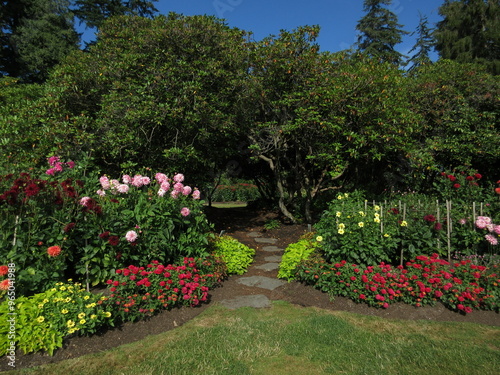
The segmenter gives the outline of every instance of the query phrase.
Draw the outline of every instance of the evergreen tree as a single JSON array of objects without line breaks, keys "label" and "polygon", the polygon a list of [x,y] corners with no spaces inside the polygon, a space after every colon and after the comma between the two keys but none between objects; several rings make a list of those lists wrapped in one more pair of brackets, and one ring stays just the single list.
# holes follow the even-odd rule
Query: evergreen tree
[{"label": "evergreen tree", "polygon": [[83,22],[84,22],[87,28],[95,28],[99,29],[103,22],[108,18],[113,16],[126,15],[139,16],[151,18],[158,10],[154,7],[153,3],[159,0],[132,0],[128,1],[118,0],[76,0],[74,12],[77,17]]},{"label": "evergreen tree", "polygon": [[480,63],[486,65],[489,71],[495,74],[500,74],[500,4],[498,0],[463,0],[453,1],[447,0],[439,9],[439,13],[444,19],[437,23],[437,28],[434,33],[436,48],[441,58],[455,60],[461,63]]},{"label": "evergreen tree", "polygon": [[2,2],[0,17],[1,34],[0,38],[2,46],[0,56],[0,74],[19,78],[29,82],[45,80],[50,69],[61,61],[71,52],[79,48],[79,36],[74,27],[73,16],[69,9],[69,0],[8,0]]},{"label": "evergreen tree", "polygon": [[364,0],[364,10],[367,14],[360,19],[356,27],[360,34],[358,37],[357,45],[359,50],[364,53],[379,60],[400,65],[404,56],[395,50],[395,46],[401,42],[402,36],[408,33],[401,29],[402,25],[398,24],[397,15],[384,6],[390,6],[393,0]]},{"label": "evergreen tree", "polygon": [[419,25],[416,30],[411,34],[412,36],[417,35],[418,37],[416,42],[412,49],[408,52],[411,53],[415,51],[415,54],[406,62],[410,66],[408,70],[410,72],[415,70],[422,66],[432,63],[429,54],[434,45],[433,46],[434,41],[432,35],[432,30],[428,26],[428,21],[427,16],[420,15]]}]

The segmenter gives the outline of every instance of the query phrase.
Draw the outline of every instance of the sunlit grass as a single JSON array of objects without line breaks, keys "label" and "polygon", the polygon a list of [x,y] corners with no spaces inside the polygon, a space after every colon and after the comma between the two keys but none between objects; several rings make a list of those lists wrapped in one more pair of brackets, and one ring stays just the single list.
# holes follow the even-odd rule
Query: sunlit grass
[{"label": "sunlit grass", "polygon": [[94,354],[16,373],[29,374],[170,374],[174,375],[191,374],[274,374],[490,374],[497,374],[500,367],[500,328],[467,323],[447,323],[427,321],[402,321],[363,316],[345,312],[335,312],[313,308],[302,308],[283,302],[274,302],[271,309],[258,309],[246,308],[230,310],[220,306],[213,306],[191,321],[179,328],[101,353]]}]

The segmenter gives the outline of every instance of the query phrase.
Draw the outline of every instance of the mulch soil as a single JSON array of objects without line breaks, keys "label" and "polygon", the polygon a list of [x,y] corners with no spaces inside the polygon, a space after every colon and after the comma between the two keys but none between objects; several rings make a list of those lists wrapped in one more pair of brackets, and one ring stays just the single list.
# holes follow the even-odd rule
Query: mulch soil
[{"label": "mulch soil", "polygon": [[[53,356],[41,353],[24,355],[20,352],[16,353],[16,369],[41,365],[103,351],[120,345],[137,341],[147,336],[161,333],[178,327],[202,313],[206,308],[220,301],[243,295],[256,294],[263,294],[272,300],[282,300],[305,307],[312,306],[330,310],[347,311],[364,315],[371,315],[389,319],[424,320],[476,323],[500,327],[500,314],[489,311],[475,311],[467,315],[451,311],[441,304],[417,308],[401,303],[393,304],[387,309],[376,309],[363,304],[357,304],[346,298],[336,297],[332,302],[327,294],[313,288],[297,282],[288,283],[271,291],[253,287],[249,287],[236,282],[240,276],[231,276],[219,287],[211,291],[209,303],[193,308],[184,307],[162,312],[148,320],[134,323],[127,323],[121,326],[90,337],[72,337],[65,340],[64,347],[56,351]],[[252,237],[247,235],[251,232],[261,232],[263,237],[277,238],[276,246],[284,249],[289,244],[297,241],[307,230],[307,225],[295,224],[282,224],[279,228],[266,231],[264,225],[272,220],[280,220],[279,214],[274,211],[246,208],[207,208],[207,215],[210,221],[214,223],[216,233],[223,231],[245,244],[257,250],[253,265],[266,263],[264,258],[271,255],[262,250],[262,245],[256,243]],[[251,266],[245,276],[262,275],[262,271]],[[10,370],[6,360],[0,362],[0,371]],[[277,271],[265,274],[269,276],[276,276]]]}]

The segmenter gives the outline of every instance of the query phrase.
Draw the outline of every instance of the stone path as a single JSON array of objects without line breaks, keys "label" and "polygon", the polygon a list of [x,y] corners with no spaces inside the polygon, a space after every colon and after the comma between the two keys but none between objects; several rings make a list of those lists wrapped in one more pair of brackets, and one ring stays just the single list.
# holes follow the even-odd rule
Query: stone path
[{"label": "stone path", "polygon": [[234,276],[236,283],[246,287],[238,291],[242,294],[234,297],[234,298],[222,300],[218,302],[229,309],[236,309],[242,307],[267,308],[271,306],[269,292],[287,283],[286,281],[277,278],[277,272],[284,250],[274,245],[278,241],[274,238],[263,237],[261,233],[257,232],[251,232],[247,234],[250,241],[255,243],[255,246],[249,246],[257,250],[253,262],[249,267],[246,274],[239,276]]}]

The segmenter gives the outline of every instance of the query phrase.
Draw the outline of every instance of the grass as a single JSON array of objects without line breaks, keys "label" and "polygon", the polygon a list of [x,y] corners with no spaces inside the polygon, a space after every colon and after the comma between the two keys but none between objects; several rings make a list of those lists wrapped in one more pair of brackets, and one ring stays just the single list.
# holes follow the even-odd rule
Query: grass
[{"label": "grass", "polygon": [[212,202],[212,207],[219,208],[240,208],[245,207],[247,206],[247,202]]},{"label": "grass", "polygon": [[257,309],[245,308],[230,310],[220,306],[212,306],[190,322],[176,329],[107,351],[36,368],[10,372],[18,374],[166,374],[178,375],[191,374],[222,374],[226,375],[265,374],[279,375],[284,374],[426,374],[497,374],[500,367],[500,328],[467,323],[447,323],[427,321],[402,321],[310,308],[304,308],[278,301],[269,309]]}]

